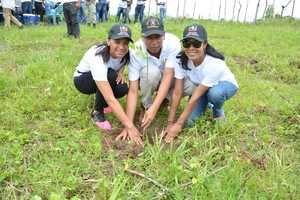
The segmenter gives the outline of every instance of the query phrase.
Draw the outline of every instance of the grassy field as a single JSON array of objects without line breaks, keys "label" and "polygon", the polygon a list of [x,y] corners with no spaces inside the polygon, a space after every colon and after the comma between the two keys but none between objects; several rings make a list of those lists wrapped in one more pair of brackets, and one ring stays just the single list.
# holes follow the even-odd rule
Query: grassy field
[{"label": "grassy field", "polygon": [[[210,42],[225,54],[227,62],[240,84],[240,92],[225,105],[227,124],[216,124],[210,120],[210,113],[197,122],[195,126],[189,129],[185,129],[175,143],[169,146],[162,143],[154,136],[160,132],[166,121],[167,110],[160,112],[156,121],[146,133],[146,145],[143,151],[130,144],[115,143],[112,138],[122,126],[112,115],[108,118],[114,122],[115,132],[110,135],[99,132],[88,117],[93,105],[93,96],[82,95],[74,88],[72,79],[73,71],[86,50],[92,45],[105,39],[110,23],[98,25],[96,29],[81,25],[81,40],[70,39],[64,36],[66,27],[62,25],[58,26],[43,26],[26,27],[22,30],[0,28],[0,199],[48,199],[52,200],[69,199],[206,199],[300,199],[300,141],[300,21],[285,20],[261,22],[258,25],[201,21],[207,28]],[[166,29],[180,37],[184,27],[193,21],[167,21]],[[156,181],[162,185],[158,186],[143,178],[132,174],[127,170],[135,170]],[[131,24],[135,39],[139,38],[140,26]]]}]

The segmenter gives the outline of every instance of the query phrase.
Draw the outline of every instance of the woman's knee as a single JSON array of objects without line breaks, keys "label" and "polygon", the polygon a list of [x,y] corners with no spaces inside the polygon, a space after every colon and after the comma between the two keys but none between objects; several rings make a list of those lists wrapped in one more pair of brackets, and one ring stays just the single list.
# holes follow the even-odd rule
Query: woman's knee
[{"label": "woman's knee", "polygon": [[127,84],[128,83],[124,83],[122,84],[118,84],[116,87],[114,92],[115,96],[115,97],[120,98],[128,94],[129,88]]},{"label": "woman's knee", "polygon": [[208,89],[207,95],[208,101],[212,103],[213,104],[218,104],[223,103],[226,99],[225,93],[222,89],[218,88],[213,88],[215,87]]}]

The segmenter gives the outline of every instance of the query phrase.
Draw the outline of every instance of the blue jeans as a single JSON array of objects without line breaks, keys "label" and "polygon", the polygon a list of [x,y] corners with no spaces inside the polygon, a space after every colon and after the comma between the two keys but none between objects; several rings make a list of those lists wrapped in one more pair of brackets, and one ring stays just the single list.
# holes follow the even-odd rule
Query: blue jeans
[{"label": "blue jeans", "polygon": [[122,15],[123,21],[123,23],[126,23],[127,21],[127,8],[123,8],[119,7],[117,13],[117,21],[120,21],[121,14]]},{"label": "blue jeans", "polygon": [[143,21],[144,15],[144,11],[145,5],[137,5],[135,8],[135,18],[134,23],[135,23],[139,20],[140,23],[144,22]]},{"label": "blue jeans", "polygon": [[160,8],[160,21],[162,25],[163,23],[163,21],[166,16],[166,8]]},{"label": "blue jeans", "polygon": [[87,21],[87,18],[84,11],[85,3],[82,3],[81,1],[80,7],[77,13],[77,19],[79,23],[84,23],[84,25]]},{"label": "blue jeans", "polygon": [[235,85],[227,81],[221,81],[223,82],[219,82],[219,84],[208,89],[206,93],[204,94],[199,98],[197,103],[189,117],[187,121],[187,125],[189,126],[193,125],[196,120],[201,116],[203,115],[209,105],[213,110],[213,117],[215,118],[224,116],[225,118],[225,115],[223,107],[224,102],[229,99],[236,94],[236,93],[238,89]]},{"label": "blue jeans", "polygon": [[108,20],[107,17],[107,4],[105,3],[97,3],[97,17],[98,21],[103,22],[103,21],[107,21]]}]

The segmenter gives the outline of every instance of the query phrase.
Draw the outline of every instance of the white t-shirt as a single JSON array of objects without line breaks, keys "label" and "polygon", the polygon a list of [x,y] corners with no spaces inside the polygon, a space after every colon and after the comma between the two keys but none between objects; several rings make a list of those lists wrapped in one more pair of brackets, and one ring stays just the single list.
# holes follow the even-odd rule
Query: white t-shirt
[{"label": "white t-shirt", "polygon": [[134,60],[129,68],[129,76],[130,76],[132,80],[138,80],[140,76],[140,71],[145,67],[155,67],[159,68],[162,73],[165,68],[166,67],[170,68],[174,68],[174,67],[173,63],[175,59],[177,54],[179,53],[181,48],[180,41],[176,36],[170,33],[165,33],[165,38],[163,42],[161,53],[159,59],[154,56],[150,55],[146,49],[143,39],[140,39],[135,43],[133,48],[131,49],[133,53],[133,58],[130,59]]},{"label": "white t-shirt", "polygon": [[140,5],[145,5],[145,0],[137,0],[137,3],[135,4]]},{"label": "white t-shirt", "polygon": [[157,4],[159,7],[160,8],[166,8],[166,0],[158,0]]},{"label": "white t-shirt", "polygon": [[82,73],[87,72],[91,72],[92,75],[94,80],[99,81],[107,81],[107,76],[108,68],[115,69],[113,70],[117,71],[123,66],[121,63],[121,59],[115,59],[111,57],[107,63],[104,63],[104,62],[101,55],[95,55],[97,50],[100,49],[95,46],[92,46],[85,54],[77,67],[74,73],[74,77],[80,76],[81,74]]},{"label": "white t-shirt", "polygon": [[120,0],[119,5],[120,8],[127,8],[127,1]]},{"label": "white t-shirt", "polygon": [[180,79],[188,78],[188,79],[196,85],[202,84],[203,85],[208,87],[212,87],[216,85],[221,81],[226,81],[230,82],[236,86],[238,87],[237,81],[236,81],[234,76],[223,60],[215,58],[209,55],[206,55],[203,61],[200,65],[196,66],[195,67],[193,63],[190,59],[188,62],[188,68],[192,70],[187,70],[183,69],[179,61],[179,59],[177,59],[174,65],[175,65],[175,78]]},{"label": "white t-shirt", "polygon": [[[117,59],[110,57],[108,63],[104,63],[101,55],[99,55],[95,56],[97,50],[96,46],[92,46],[84,55],[76,69],[74,73],[74,77],[80,76],[82,73],[87,72],[91,72],[94,80],[99,81],[107,81],[107,74],[108,68],[115,69],[113,70],[117,71],[124,65],[120,64],[122,59]],[[131,81],[135,81],[139,79],[139,75],[136,79],[136,75],[131,71],[136,71],[135,66],[138,66],[138,60],[134,53],[130,51],[129,56],[130,54],[130,61],[128,65],[128,79]]]},{"label": "white t-shirt", "polygon": [[16,6],[15,4],[15,0],[1,0],[2,6],[4,8],[8,8],[14,10]]},{"label": "white t-shirt", "polygon": [[24,2],[31,2],[31,0],[21,0],[22,4]]}]

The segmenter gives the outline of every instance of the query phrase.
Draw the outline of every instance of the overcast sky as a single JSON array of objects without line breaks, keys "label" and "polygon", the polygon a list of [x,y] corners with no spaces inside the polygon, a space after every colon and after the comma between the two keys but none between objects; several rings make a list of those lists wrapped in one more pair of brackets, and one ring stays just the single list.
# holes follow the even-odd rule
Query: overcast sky
[{"label": "overcast sky", "polygon": [[[258,0],[241,0],[236,0],[236,7],[233,13],[234,0],[179,0],[180,7],[179,8],[179,15],[183,16],[184,5],[184,1],[186,1],[185,16],[192,17],[193,13],[196,18],[200,17],[206,19],[218,19],[220,1],[221,3],[221,18],[226,18],[226,20],[232,20],[234,12],[234,19],[237,20],[239,6],[238,2],[242,4],[239,17],[239,21],[244,21],[246,10],[247,1],[249,2],[248,7],[246,18],[246,21],[251,22],[255,19],[255,12]],[[178,0],[167,0],[167,15],[175,17],[177,12]],[[281,14],[281,6],[287,4],[290,0],[267,0],[268,5],[272,5],[275,1],[275,13]],[[150,7],[150,14],[155,14],[157,11],[155,3],[155,0],[147,0],[146,5],[145,14],[147,15]],[[115,15],[117,10],[118,4],[120,0],[111,0],[111,14]],[[300,0],[296,0],[294,13],[294,17],[300,18]],[[266,0],[261,0],[260,6],[258,14],[258,18],[261,18],[266,4]],[[293,4],[293,0],[285,10],[283,16],[291,15],[291,13]],[[133,4],[131,12],[132,16],[134,13],[134,9],[136,4],[136,0],[133,0]],[[226,12],[226,17],[224,17],[225,13],[225,1],[227,1]]]}]

